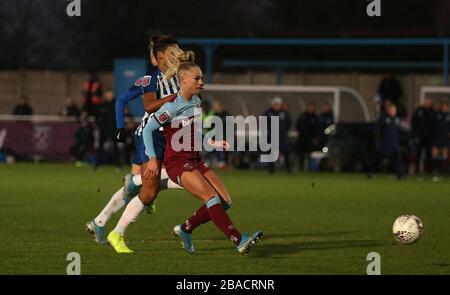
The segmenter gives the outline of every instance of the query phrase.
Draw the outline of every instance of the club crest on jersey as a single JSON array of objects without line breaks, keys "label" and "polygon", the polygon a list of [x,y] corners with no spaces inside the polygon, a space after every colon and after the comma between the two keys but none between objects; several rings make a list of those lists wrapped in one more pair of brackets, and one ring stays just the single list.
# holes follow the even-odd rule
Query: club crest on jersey
[{"label": "club crest on jersey", "polygon": [[193,167],[191,163],[186,163],[185,165],[184,163],[183,169],[188,170],[192,169]]},{"label": "club crest on jersey", "polygon": [[151,76],[143,76],[145,77],[141,77],[136,80],[134,85],[139,87],[141,86],[146,87],[150,84],[151,78]]},{"label": "club crest on jersey", "polygon": [[140,86],[142,85],[142,78],[141,77],[139,78],[135,81],[134,85],[139,87]]},{"label": "club crest on jersey", "polygon": [[166,112],[163,113],[158,116],[158,121],[162,124],[168,121],[169,117],[168,113]]},{"label": "club crest on jersey", "polygon": [[142,80],[142,85],[143,87],[147,87],[150,83],[151,80],[151,76],[144,76]]}]

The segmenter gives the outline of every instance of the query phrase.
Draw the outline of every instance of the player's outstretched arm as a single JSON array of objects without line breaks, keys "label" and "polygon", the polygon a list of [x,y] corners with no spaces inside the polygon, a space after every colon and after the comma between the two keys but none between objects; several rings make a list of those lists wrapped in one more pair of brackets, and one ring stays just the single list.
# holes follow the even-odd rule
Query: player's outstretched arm
[{"label": "player's outstretched arm", "polygon": [[146,170],[143,177],[149,177],[157,176],[159,172],[158,165],[156,159],[154,148],[153,137],[153,131],[157,130],[161,126],[153,116],[147,124],[143,130],[143,136],[145,148],[147,154],[149,158],[149,162],[147,166]]},{"label": "player's outstretched arm", "polygon": [[163,126],[169,123],[171,118],[176,112],[175,107],[173,103],[165,103],[151,118],[147,124],[144,128],[143,133],[143,137],[145,149],[149,158],[149,163],[143,177],[156,176],[159,172],[159,168],[156,161],[154,148],[153,141],[153,132]]},{"label": "player's outstretched arm", "polygon": [[118,132],[117,137],[117,141],[121,142],[125,141],[126,138],[124,126],[124,113],[126,104],[128,103],[135,98],[140,96],[140,92],[136,91],[138,90],[129,89],[121,94],[116,100],[115,106],[116,122],[116,127]]},{"label": "player's outstretched arm", "polygon": [[153,92],[149,92],[144,94],[143,99],[144,104],[144,108],[147,113],[151,113],[155,112],[161,108],[164,103],[171,101],[176,94],[171,95],[165,98],[157,100],[156,98],[156,94]]},{"label": "player's outstretched arm", "polygon": [[143,130],[143,138],[146,152],[149,158],[155,157],[154,145],[153,140],[153,135],[152,137],[153,131],[154,131],[160,128],[161,126],[154,117],[152,117],[147,124]]}]

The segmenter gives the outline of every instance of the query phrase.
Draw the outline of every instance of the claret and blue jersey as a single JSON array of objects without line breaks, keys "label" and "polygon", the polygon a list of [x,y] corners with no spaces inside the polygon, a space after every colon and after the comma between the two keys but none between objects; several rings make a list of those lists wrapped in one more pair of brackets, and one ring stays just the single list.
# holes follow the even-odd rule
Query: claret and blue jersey
[{"label": "claret and blue jersey", "polygon": [[[154,115],[153,117],[148,123],[144,130],[144,140],[148,155],[152,157],[156,155],[156,146],[151,133],[164,125],[164,134],[167,145],[165,150],[164,159],[165,164],[175,159],[181,159],[179,158],[190,159],[199,158],[199,154],[194,147],[196,131],[194,122],[201,119],[201,113],[200,109],[201,105],[201,99],[197,96],[193,96],[191,100],[187,100],[178,94],[174,101],[165,103]],[[190,148],[181,150],[175,150],[171,143],[173,135],[182,128],[189,128],[190,136]]]},{"label": "claret and blue jersey", "polygon": [[[133,86],[119,96],[116,102],[116,124],[117,128],[124,128],[124,111],[126,104],[135,99],[142,96],[146,93],[155,93],[157,99],[161,99],[177,93],[179,88],[178,81],[175,76],[168,80],[164,76],[157,66],[154,66],[151,70],[147,71],[145,75],[137,79]],[[142,137],[142,132],[149,119],[153,115],[146,112],[143,117],[142,120],[135,133],[135,144],[136,150],[131,163],[139,165],[148,161],[148,158],[146,154]],[[164,138],[162,130],[158,130],[153,133],[155,144],[156,155],[159,160],[163,159],[164,146],[165,146]]]}]

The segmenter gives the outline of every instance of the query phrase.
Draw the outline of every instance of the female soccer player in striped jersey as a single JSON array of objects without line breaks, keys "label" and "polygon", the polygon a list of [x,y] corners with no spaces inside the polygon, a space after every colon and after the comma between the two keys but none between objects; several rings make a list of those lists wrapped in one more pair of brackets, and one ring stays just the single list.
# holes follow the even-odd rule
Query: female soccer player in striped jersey
[{"label": "female soccer player in striped jersey", "polygon": [[[200,119],[201,112],[198,111],[202,100],[197,96],[204,86],[201,69],[193,62],[194,58],[193,52],[186,52],[178,55],[178,63],[173,71],[169,70],[166,74],[169,78],[172,72],[176,73],[180,85],[180,89],[176,98],[172,101],[164,104],[149,121],[144,130],[144,139],[145,147],[150,159],[144,176],[156,177],[160,172],[156,154],[153,132],[163,126],[166,143],[164,158],[164,163],[168,174],[171,179],[184,187],[191,194],[205,203],[185,223],[175,226],[174,233],[181,239],[184,249],[190,253],[195,251],[191,238],[192,229],[210,220],[234,243],[240,253],[247,253],[252,245],[256,244],[263,235],[261,231],[257,231],[253,235],[241,234],[235,227],[225,211],[231,203],[231,198],[225,187],[218,176],[206,166],[195,147],[195,131],[194,122]],[[180,133],[190,136],[190,148],[183,148],[172,146],[178,143],[171,140],[175,133],[177,138]],[[228,143],[224,141],[217,141],[209,140],[210,144],[216,147],[228,148]]]},{"label": "female soccer player in striped jersey", "polygon": [[[160,69],[166,70],[175,53],[181,52],[174,37],[170,35],[153,36],[150,47],[150,57],[154,66],[144,76],[137,79],[134,85],[127,91],[122,94],[116,101],[116,126],[118,130],[118,134],[117,139],[122,142],[125,138],[124,121],[124,108],[127,103],[139,97],[143,96],[144,107],[146,112],[140,125],[135,132],[135,142],[136,148],[132,160],[132,165],[131,174],[126,175],[124,181],[124,187],[120,188],[112,197],[105,207],[95,219],[86,224],[87,230],[94,235],[96,241],[103,244],[106,243],[104,231],[104,227],[106,223],[113,214],[130,202],[133,197],[139,194],[143,182],[141,176],[141,165],[145,165],[148,159],[144,152],[144,145],[142,139],[142,130],[148,119],[159,106],[170,99],[178,90],[178,82],[176,78],[169,79],[165,79]],[[158,189],[177,188],[182,188],[169,179],[164,169],[162,169],[161,181],[150,179],[144,182],[144,186],[148,188],[143,192],[147,195],[156,196]],[[155,131],[155,139],[158,143],[158,147],[161,151],[158,157],[162,161],[162,151],[164,148],[164,140],[162,135],[162,131]],[[154,211],[154,202],[145,204],[150,206],[150,212]],[[154,185],[158,181],[159,187]]]}]

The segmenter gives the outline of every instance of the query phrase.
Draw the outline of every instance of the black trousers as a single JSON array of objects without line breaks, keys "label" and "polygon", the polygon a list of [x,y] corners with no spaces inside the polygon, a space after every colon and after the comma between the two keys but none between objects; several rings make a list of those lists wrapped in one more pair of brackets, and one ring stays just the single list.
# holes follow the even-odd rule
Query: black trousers
[{"label": "black trousers", "polygon": [[113,162],[120,168],[122,168],[121,157],[120,153],[119,152],[118,143],[115,139],[115,136],[110,134],[100,134],[100,139],[99,146],[96,153],[96,162],[95,167],[98,168],[105,160],[105,155],[104,146],[107,141],[110,141],[112,144],[113,150],[112,148],[113,154]]},{"label": "black trousers", "polygon": [[384,161],[382,160],[388,159],[391,167],[395,172],[398,178],[399,178],[403,177],[404,173],[403,168],[403,159],[401,149],[400,147],[396,147],[393,151],[385,152],[387,151],[378,150],[375,155],[371,170],[369,173],[376,171],[380,168],[380,164]]},{"label": "black trousers", "polygon": [[309,155],[313,150],[314,149],[313,142],[313,138],[307,138],[299,141],[297,146],[298,152],[298,160],[299,158],[298,166],[300,171],[302,171],[304,166],[304,162]]},{"label": "black trousers", "polygon": [[86,153],[92,148],[92,143],[82,142],[77,142],[76,144],[71,147],[70,153],[75,157],[77,161],[84,161]]},{"label": "black trousers", "polygon": [[425,139],[419,139],[416,144],[416,156],[415,169],[416,173],[419,173],[420,169],[420,164],[422,156],[423,151],[424,153],[424,167],[425,173],[430,174],[432,173],[432,165],[431,140]]},{"label": "black trousers", "polygon": [[[288,146],[280,146],[280,154],[282,154],[284,158],[284,164],[285,168],[288,173],[291,173],[292,169],[291,168],[290,155],[289,157],[290,150]],[[268,169],[271,174],[275,173],[276,168],[275,164],[277,163],[275,162],[270,162],[268,165]]]}]

